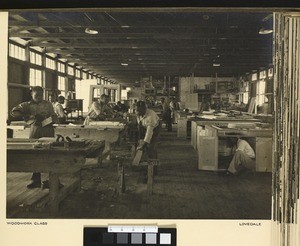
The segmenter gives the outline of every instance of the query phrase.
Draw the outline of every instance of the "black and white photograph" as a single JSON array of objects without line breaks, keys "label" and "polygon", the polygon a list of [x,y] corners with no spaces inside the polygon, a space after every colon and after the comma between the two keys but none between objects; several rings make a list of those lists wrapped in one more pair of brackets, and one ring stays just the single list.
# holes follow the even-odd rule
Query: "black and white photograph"
[{"label": "black and white photograph", "polygon": [[[8,12],[6,134],[6,219],[109,219],[168,220],[233,220],[254,221],[259,220],[295,224],[299,218],[299,136],[300,14],[296,11],[274,11],[266,9],[215,10],[211,9],[166,9],[117,10],[102,9],[26,10],[12,10]],[[162,238],[171,245],[171,236],[163,234]],[[283,225],[275,227],[278,231],[285,230]]]}]

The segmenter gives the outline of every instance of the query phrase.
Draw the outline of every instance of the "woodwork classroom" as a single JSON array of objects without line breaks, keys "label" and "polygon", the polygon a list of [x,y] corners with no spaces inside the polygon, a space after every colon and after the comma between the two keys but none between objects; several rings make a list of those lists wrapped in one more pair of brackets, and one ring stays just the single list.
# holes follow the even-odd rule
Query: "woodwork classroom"
[{"label": "woodwork classroom", "polygon": [[[211,11],[173,10],[105,11],[101,10],[87,11],[42,11],[14,10],[9,12],[8,32],[7,174],[6,218],[54,218],[137,219],[251,219],[274,220],[280,223],[278,230],[284,231],[286,223],[299,223],[299,173],[300,17],[299,11]],[[55,133],[55,137],[29,138],[30,126],[24,117],[12,117],[11,112],[19,103],[31,101],[30,87],[39,86],[43,88],[43,99],[47,101],[58,95],[66,98],[62,104],[65,116],[63,123],[51,121]],[[145,102],[148,112],[153,112],[160,118],[154,129],[161,127],[158,141],[156,158],[147,156],[146,150],[138,151],[139,135],[137,124],[137,104],[140,100]],[[49,179],[49,187],[26,188],[33,172],[42,172],[42,181]],[[101,99],[104,93],[110,102],[101,108],[104,118],[93,118],[89,112]],[[110,115],[103,113],[105,107],[114,112]]]}]

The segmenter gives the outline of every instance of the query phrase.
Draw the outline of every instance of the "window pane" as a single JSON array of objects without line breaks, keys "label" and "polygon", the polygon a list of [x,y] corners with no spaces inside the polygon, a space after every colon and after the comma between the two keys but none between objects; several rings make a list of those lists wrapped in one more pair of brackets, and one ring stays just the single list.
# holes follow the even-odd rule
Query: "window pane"
[{"label": "window pane", "polygon": [[54,60],[47,57],[46,58],[46,67],[50,69],[53,69],[54,71],[55,67],[55,61]]},{"label": "window pane", "polygon": [[13,44],[9,44],[9,56],[11,56],[11,57],[25,61],[25,49],[16,45]]},{"label": "window pane", "polygon": [[29,81],[30,86],[42,86],[42,71],[40,70],[30,68],[30,72]]}]

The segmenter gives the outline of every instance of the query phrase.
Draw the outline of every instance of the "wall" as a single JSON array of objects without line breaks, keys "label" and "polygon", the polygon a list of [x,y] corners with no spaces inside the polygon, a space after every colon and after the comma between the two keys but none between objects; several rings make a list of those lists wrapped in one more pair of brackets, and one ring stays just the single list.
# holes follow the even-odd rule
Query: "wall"
[{"label": "wall", "polygon": [[137,88],[132,88],[129,92],[128,90],[127,98],[130,99],[135,99],[139,100],[143,98],[140,97],[142,96],[141,93],[142,95],[141,87],[135,87]]},{"label": "wall", "polygon": [[186,102],[186,99],[189,94],[194,93],[194,90],[205,90],[208,85],[212,82],[222,82],[226,81],[228,82],[233,81],[231,82],[235,81],[235,77],[217,77],[219,78],[211,77],[180,77],[179,80],[179,91],[180,101],[184,103]]}]

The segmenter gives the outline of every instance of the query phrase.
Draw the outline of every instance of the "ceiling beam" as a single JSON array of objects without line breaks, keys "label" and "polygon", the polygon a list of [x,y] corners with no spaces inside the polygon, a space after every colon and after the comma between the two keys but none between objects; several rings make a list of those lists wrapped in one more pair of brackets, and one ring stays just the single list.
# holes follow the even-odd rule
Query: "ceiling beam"
[{"label": "ceiling beam", "polygon": [[246,40],[244,41],[251,40],[265,40],[269,38],[266,36],[259,35],[257,30],[256,35],[250,34],[234,33],[222,34],[210,33],[212,34],[202,32],[196,33],[197,32],[181,35],[177,33],[116,33],[101,33],[94,35],[87,34],[83,32],[67,33],[31,33],[13,32],[9,32],[9,37],[30,38],[34,39],[34,38],[57,39],[57,38],[62,39],[119,39],[134,40],[139,39],[137,40],[144,39],[172,39],[172,41],[177,40],[188,40],[197,39],[195,40],[201,39],[208,40],[206,39],[215,40],[226,40],[231,39]]},{"label": "ceiling beam", "polygon": [[[183,29],[188,28],[198,28],[196,29],[202,28],[206,29],[207,28],[211,30],[214,29],[223,28],[232,29],[232,27],[225,22],[218,22],[218,24],[210,23],[212,22],[206,23],[202,23],[195,19],[194,21],[186,22],[178,19],[177,21],[165,23],[167,22],[161,21],[156,23],[152,22],[148,22],[135,21],[132,25],[127,28],[122,28],[122,25],[112,22],[108,26],[100,22],[94,22],[86,21],[82,20],[77,21],[73,21],[69,20],[68,22],[62,21],[51,21],[47,20],[31,21],[21,21],[9,20],[8,26],[13,27],[25,27],[29,28],[44,27],[49,28],[60,27],[71,28],[69,27],[76,28],[88,27],[101,28],[115,28],[127,30],[127,29],[131,30],[136,28],[149,29],[157,29],[176,28],[174,29],[181,28]],[[247,23],[243,23],[243,25],[237,21],[234,28],[237,29],[241,26],[250,30],[256,28],[255,23],[251,22]]]},{"label": "ceiling beam", "polygon": [[[194,52],[198,52],[195,50],[198,48],[205,48],[208,46],[205,44],[195,44],[191,46],[182,45],[182,44],[171,45],[166,43],[164,44],[151,44],[137,43],[129,44],[131,43],[126,44],[122,43],[105,43],[85,44],[76,42],[62,43],[50,43],[38,42],[32,41],[31,44],[32,46],[36,46],[54,48],[58,49],[61,48],[84,48],[107,49],[127,49],[134,50],[138,53],[140,49],[154,49],[175,50],[173,49],[179,50],[177,49],[186,50],[194,50]],[[227,48],[231,48],[233,44],[228,44],[224,45],[220,45],[220,49]],[[236,48],[240,50],[251,49],[250,45],[248,47],[244,45],[243,47],[240,46]],[[262,46],[262,47],[259,46],[254,48],[257,50],[266,50],[267,48]]]}]

